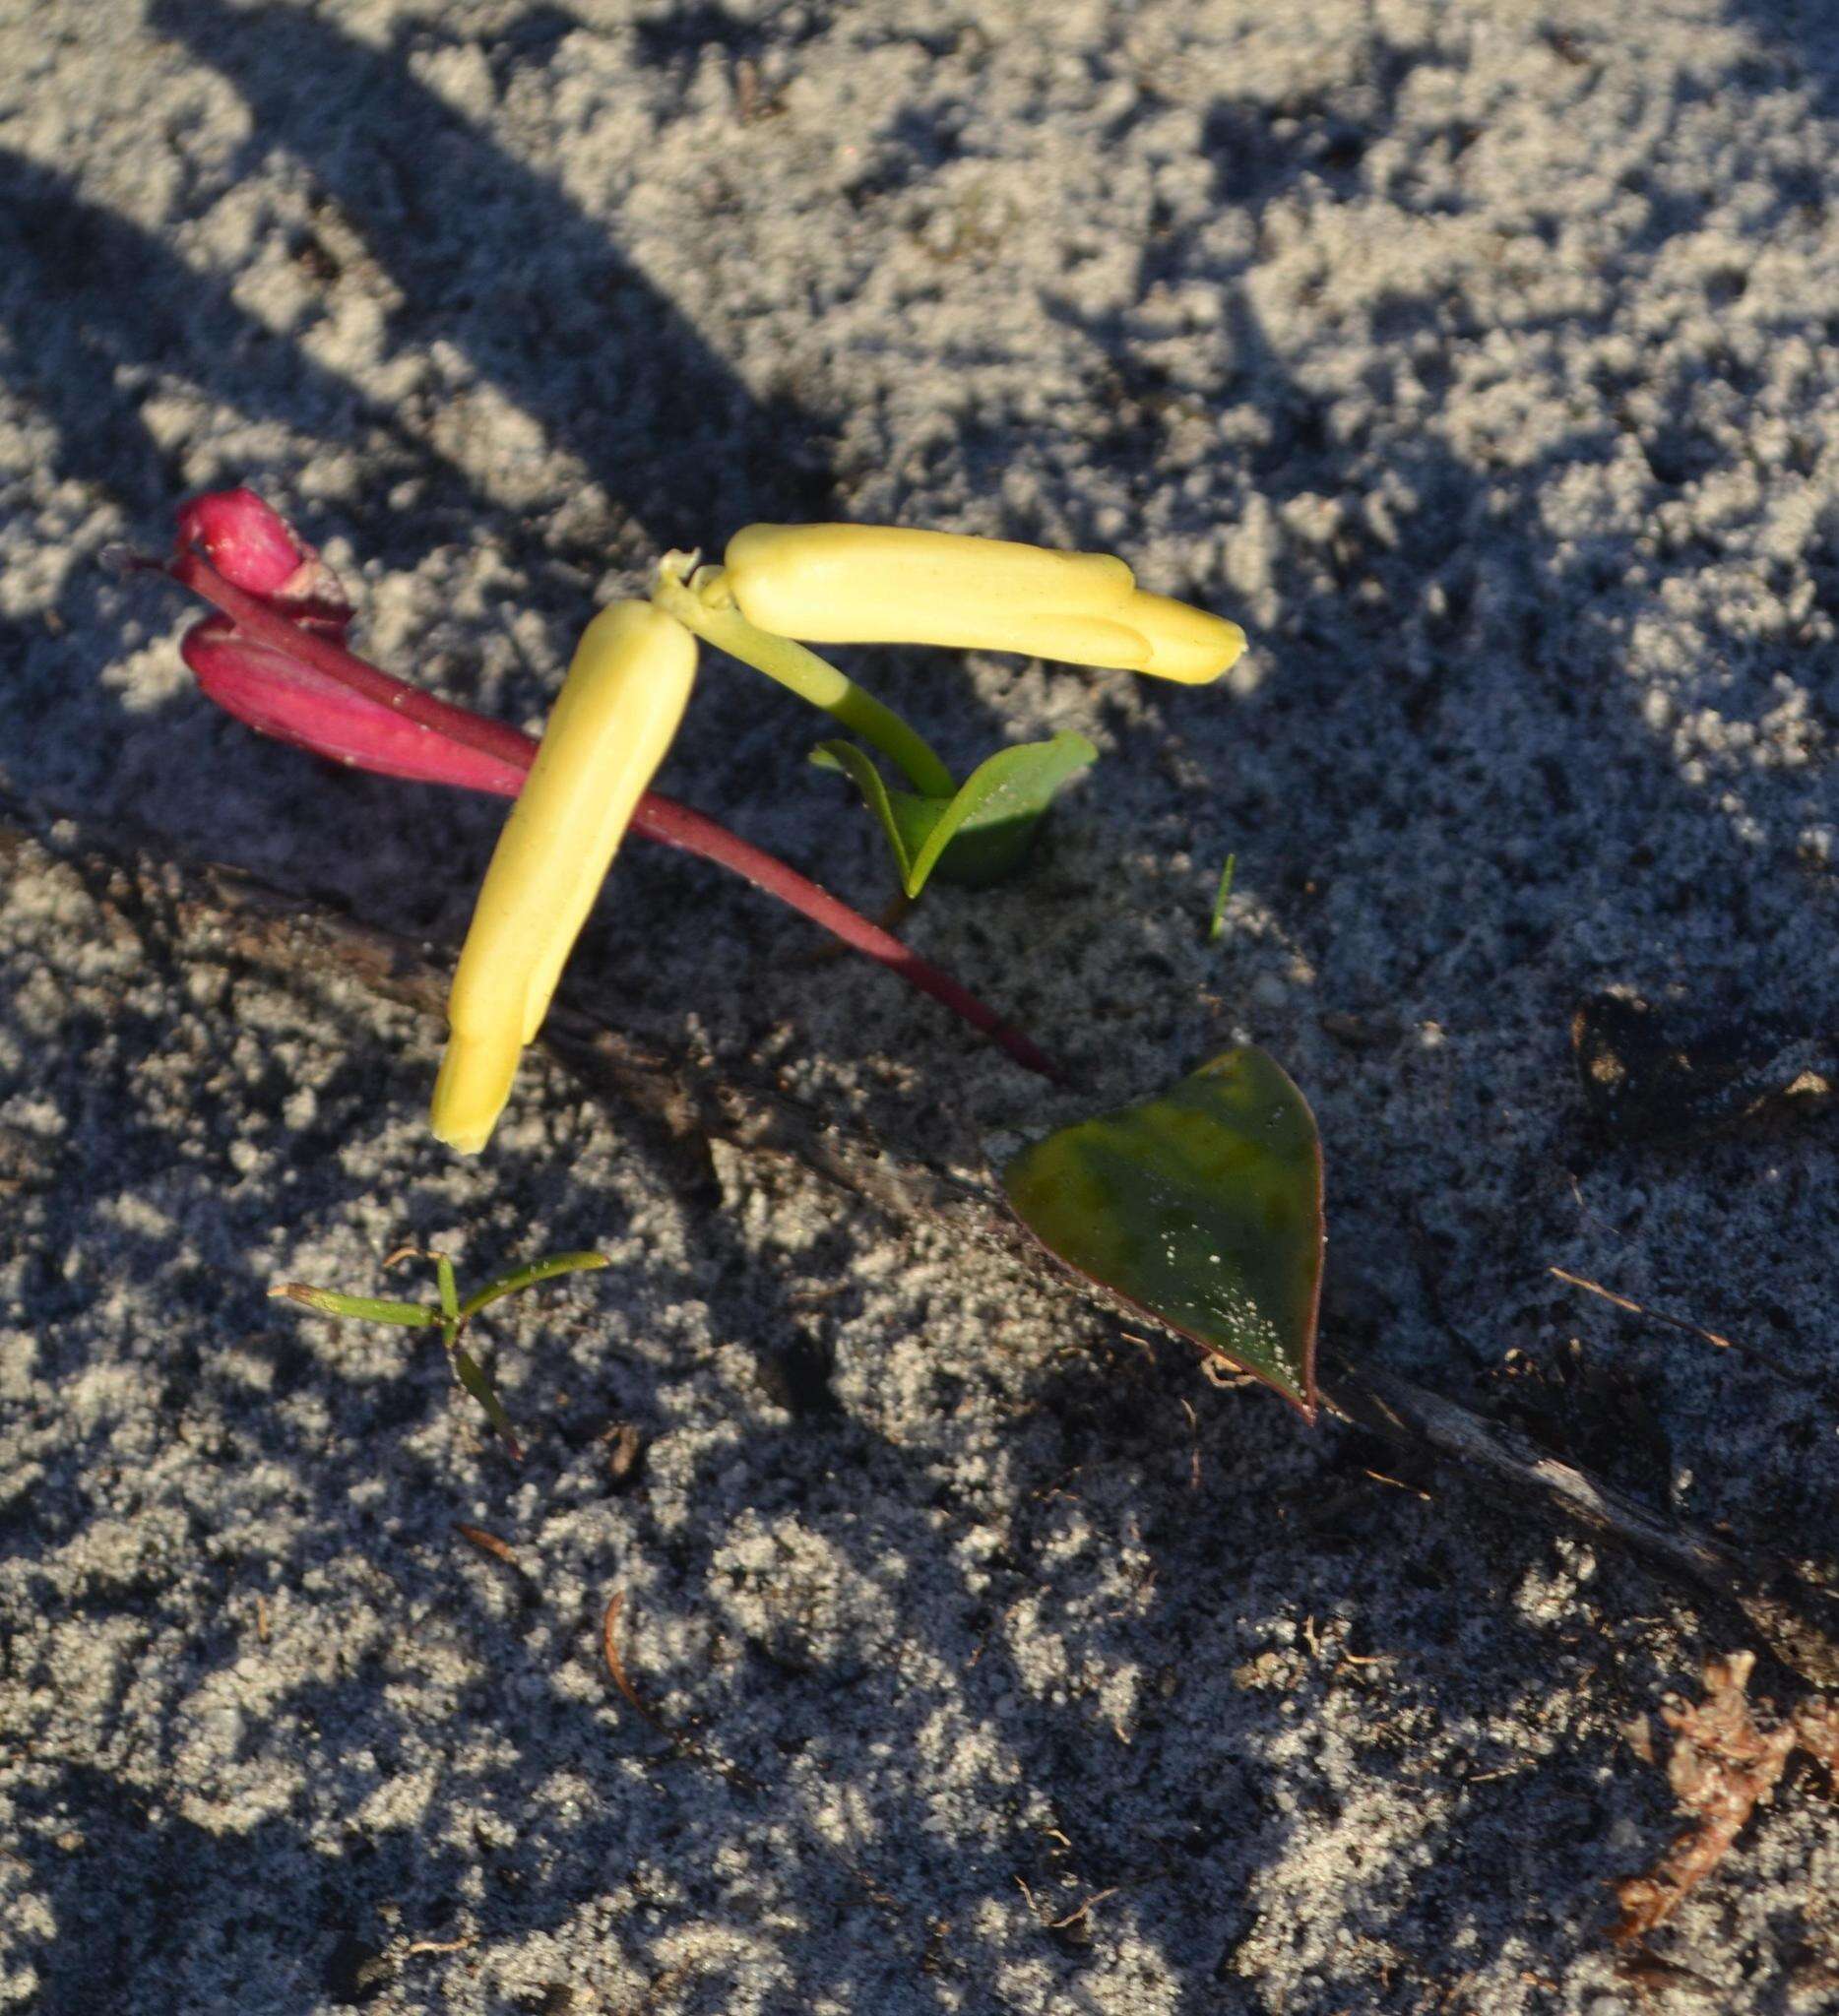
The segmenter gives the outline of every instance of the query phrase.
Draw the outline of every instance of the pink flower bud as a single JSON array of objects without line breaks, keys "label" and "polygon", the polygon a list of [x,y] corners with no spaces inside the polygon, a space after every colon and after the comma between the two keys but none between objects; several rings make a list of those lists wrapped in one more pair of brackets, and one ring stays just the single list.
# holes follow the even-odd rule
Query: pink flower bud
[{"label": "pink flower bud", "polygon": [[204,694],[251,728],[340,763],[412,781],[445,784],[510,797],[520,793],[525,769],[426,727],[283,650],[248,640],[227,616],[213,615],[196,624],[181,641],[181,654]]},{"label": "pink flower bud", "polygon": [[181,642],[181,654],[206,695],[250,727],[334,761],[412,781],[440,783],[514,797],[519,791],[536,746],[529,738],[418,692],[349,653],[343,641],[354,614],[335,574],[278,513],[252,491],[242,488],[193,498],[179,512],[177,548],[165,571],[223,610],[194,626]]},{"label": "pink flower bud", "polygon": [[271,506],[249,489],[240,488],[198,496],[182,506],[178,518],[179,550],[199,552],[226,582],[279,606],[298,621],[340,634],[351,623],[352,609],[335,573]]}]

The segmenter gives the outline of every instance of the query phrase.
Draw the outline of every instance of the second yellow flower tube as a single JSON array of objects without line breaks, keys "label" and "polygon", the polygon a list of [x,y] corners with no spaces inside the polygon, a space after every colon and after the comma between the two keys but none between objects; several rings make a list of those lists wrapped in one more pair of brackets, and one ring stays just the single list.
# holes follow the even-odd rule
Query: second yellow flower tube
[{"label": "second yellow flower tube", "polygon": [[1092,665],[1134,670],[1186,683],[1208,683],[1233,663],[1245,646],[1239,626],[1198,609],[1137,589],[1129,565],[1112,555],[1062,552],[1016,542],[904,528],[848,525],[785,526],[761,524],[743,529],[729,544],[720,581],[749,622],[767,631],[819,643],[910,643],[1011,652]]},{"label": "second yellow flower tube", "polygon": [[696,641],[676,619],[646,602],[620,602],[601,612],[581,639],[524,788],[512,807],[483,883],[449,998],[450,1035],[429,1116],[436,1136],[465,1154],[485,1146],[508,1098],[522,1049],[538,1033],[567,958],[634,812],[679,726],[696,669]]}]

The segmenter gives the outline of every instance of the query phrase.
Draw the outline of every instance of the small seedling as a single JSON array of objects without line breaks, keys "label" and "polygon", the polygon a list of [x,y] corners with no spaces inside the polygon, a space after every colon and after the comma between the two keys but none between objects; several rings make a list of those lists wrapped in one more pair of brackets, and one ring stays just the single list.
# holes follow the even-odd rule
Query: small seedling
[{"label": "small seedling", "polygon": [[1226,860],[1212,908],[1208,936],[1208,943],[1218,942],[1224,934],[1226,910],[1231,896],[1236,864],[1236,853],[1230,851]]},{"label": "small seedling", "polygon": [[270,1297],[292,1300],[321,1314],[410,1328],[438,1330],[458,1383],[481,1407],[515,1461],[522,1461],[522,1449],[508,1415],[488,1375],[475,1357],[460,1345],[460,1336],[469,1322],[488,1305],[539,1284],[571,1273],[599,1270],[610,1264],[606,1255],[594,1252],[566,1252],[501,1273],[463,1300],[459,1296],[453,1264],[448,1257],[406,1246],[388,1256],[386,1267],[408,1257],[431,1258],[435,1263],[438,1306],[360,1296],[299,1283],[282,1283],[269,1291]]}]

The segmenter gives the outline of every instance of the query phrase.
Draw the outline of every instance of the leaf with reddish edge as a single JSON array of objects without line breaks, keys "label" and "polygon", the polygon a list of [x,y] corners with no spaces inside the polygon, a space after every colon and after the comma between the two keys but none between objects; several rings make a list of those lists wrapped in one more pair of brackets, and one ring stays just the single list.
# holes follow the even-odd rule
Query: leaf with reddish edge
[{"label": "leaf with reddish edge", "polygon": [[1315,1409],[1314,1354],[1323,1246],[1321,1154],[1313,1115],[1300,1091],[1266,1051],[1245,1045],[1223,1053],[1156,1099],[1068,1126],[1019,1154],[1002,1172],[1005,1195],[1021,1220],[1058,1259],[1116,1297],[1273,1387],[1312,1422]]}]

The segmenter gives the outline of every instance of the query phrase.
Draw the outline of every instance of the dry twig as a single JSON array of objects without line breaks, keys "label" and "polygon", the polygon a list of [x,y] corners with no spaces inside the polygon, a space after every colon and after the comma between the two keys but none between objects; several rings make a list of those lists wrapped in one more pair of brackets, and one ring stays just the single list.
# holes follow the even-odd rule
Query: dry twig
[{"label": "dry twig", "polygon": [[631,1680],[618,1648],[617,1628],[625,1606],[625,1591],[615,1591],[603,1613],[602,1635],[603,1657],[614,1685],[631,1709],[679,1754],[710,1769],[740,1789],[757,1795],[761,1790],[759,1783],[742,1770],[710,1751],[692,1737],[668,1725],[644,1701]]},{"label": "dry twig", "polygon": [[1694,1337],[1716,1349],[1733,1353],[1763,1366],[1786,1382],[1824,1392],[1827,1383],[1815,1375],[1786,1363],[1779,1356],[1710,1329],[1686,1317],[1650,1307],[1588,1278],[1554,1264],[1547,1269],[1553,1277],[1601,1298],[1618,1309],[1661,1327],[1673,1329]]}]

